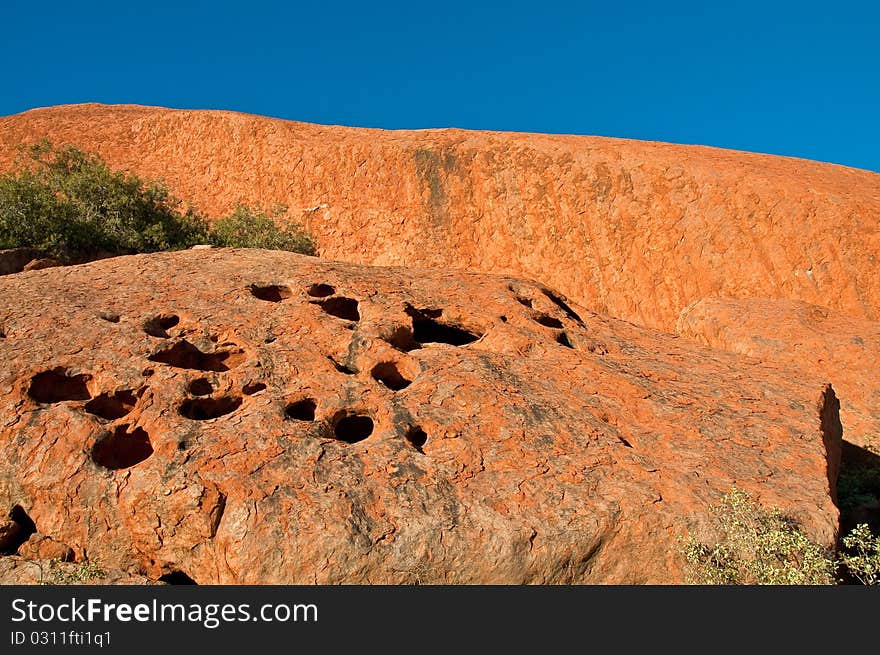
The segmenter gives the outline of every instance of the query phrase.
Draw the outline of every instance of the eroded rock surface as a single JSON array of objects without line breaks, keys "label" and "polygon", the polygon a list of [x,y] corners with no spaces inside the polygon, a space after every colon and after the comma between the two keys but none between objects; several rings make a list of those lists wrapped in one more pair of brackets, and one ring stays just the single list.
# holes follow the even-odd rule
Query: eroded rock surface
[{"label": "eroded rock surface", "polygon": [[804,301],[862,318],[880,320],[880,174],[810,161],[702,147],[590,137],[443,130],[389,131],[322,126],[234,113],[91,104],[40,109],[0,119],[0,170],[11,167],[19,145],[46,138],[100,152],[111,165],[167,181],[172,191],[215,217],[229,211],[239,200],[269,207],[281,202],[316,235],[322,257],[360,263],[450,267],[524,276],[550,285],[594,311],[671,332],[683,308],[707,296],[784,298]]},{"label": "eroded rock surface", "polygon": [[145,577],[116,570],[109,570],[90,563],[78,564],[51,559],[34,559],[15,556],[0,557],[0,585],[127,585],[162,584]]},{"label": "eroded rock surface", "polygon": [[772,299],[731,299],[709,298],[698,302],[683,311],[678,323],[679,334],[707,345],[772,363],[788,365],[803,374],[833,381],[834,388],[841,401],[841,417],[845,439],[859,446],[880,447],[880,322],[857,319],[817,306],[801,302]]},{"label": "eroded rock surface", "polygon": [[95,559],[107,570],[205,583],[625,583],[681,581],[678,537],[708,530],[707,508],[734,485],[800,518],[810,536],[830,546],[836,538],[837,512],[832,501],[840,453],[840,426],[834,392],[826,384],[589,312],[535,282],[451,271],[371,268],[276,252],[212,249],[115,258],[80,266],[23,272],[0,281],[0,510],[10,513],[8,551],[40,557],[64,552],[72,564]]}]

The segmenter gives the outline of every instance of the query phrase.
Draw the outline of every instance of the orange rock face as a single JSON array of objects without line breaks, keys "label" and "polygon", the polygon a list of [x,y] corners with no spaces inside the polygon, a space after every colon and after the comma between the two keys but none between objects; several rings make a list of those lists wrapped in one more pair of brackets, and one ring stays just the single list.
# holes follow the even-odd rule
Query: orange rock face
[{"label": "orange rock face", "polygon": [[829,380],[834,380],[834,387],[841,400],[841,417],[847,440],[859,446],[880,447],[880,327],[880,323],[852,318],[803,302],[760,299],[726,299],[710,298],[698,302],[684,311],[679,319],[678,333],[711,346],[776,364],[785,364]]},{"label": "orange rock face", "polygon": [[838,516],[832,500],[840,454],[840,425],[834,392],[824,383],[590,312],[539,284],[517,279],[439,270],[374,268],[268,251],[196,250],[102,260],[91,264],[18,273],[0,279],[0,509],[9,513],[4,549],[39,557],[64,551],[73,566],[86,557],[121,575],[188,577],[200,583],[452,583],[680,582],[679,536],[709,530],[708,506],[734,485],[799,517],[810,535],[828,546],[835,541]]},{"label": "orange rock face", "polygon": [[682,309],[708,296],[784,298],[808,302],[859,318],[880,319],[880,174],[808,161],[707,148],[601,138],[447,130],[389,131],[320,126],[226,112],[170,110],[130,106],[80,105],[37,110],[0,119],[0,169],[10,166],[18,145],[47,137],[57,143],[73,143],[100,153],[114,166],[165,179],[175,193],[216,216],[241,200],[264,204],[283,203],[316,234],[322,257],[359,263],[450,267],[521,276],[543,281],[597,312],[672,332]]},{"label": "orange rock face", "polygon": [[[373,269],[277,254],[203,250],[17,274],[0,280],[0,503],[0,548],[38,560],[99,555],[113,571],[150,576],[185,573],[200,582],[628,582],[680,580],[675,539],[681,532],[706,530],[706,506],[734,484],[801,517],[814,537],[831,544],[835,531],[834,486],[840,453],[837,396],[845,439],[861,447],[880,445],[880,174],[813,162],[707,148],[600,138],[445,130],[389,131],[320,126],[232,113],[81,104],[0,118],[0,170],[11,168],[17,146],[45,138],[99,152],[113,166],[164,179],[174,193],[216,217],[238,203],[283,204],[316,235],[322,257],[360,264],[437,267],[435,271]],[[0,274],[46,265],[34,253],[0,252]]]}]

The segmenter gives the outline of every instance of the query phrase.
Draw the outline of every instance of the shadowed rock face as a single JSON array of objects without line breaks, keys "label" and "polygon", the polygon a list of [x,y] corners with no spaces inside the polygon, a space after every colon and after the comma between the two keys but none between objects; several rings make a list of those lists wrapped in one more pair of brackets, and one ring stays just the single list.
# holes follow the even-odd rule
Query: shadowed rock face
[{"label": "shadowed rock face", "polygon": [[880,174],[813,162],[708,148],[602,138],[441,130],[394,132],[313,125],[224,112],[182,111],[130,106],[79,105],[37,110],[0,119],[0,169],[10,166],[18,145],[45,137],[98,151],[114,166],[165,179],[174,192],[215,216],[242,200],[268,206],[281,201],[316,234],[322,257],[361,263],[450,267],[522,276],[543,281],[594,311],[672,332],[681,309],[708,296],[784,298],[804,301],[860,318],[880,319]]},{"label": "shadowed rock face", "polygon": [[826,384],[596,314],[535,282],[450,271],[374,268],[266,251],[202,250],[116,258],[81,266],[26,272],[0,279],[0,514],[10,550],[39,558],[61,551],[73,565],[87,554],[115,573],[207,583],[451,583],[680,582],[677,537],[709,529],[707,507],[735,485],[801,518],[809,534],[826,545],[835,541],[837,513],[831,498],[841,451],[836,396]]}]

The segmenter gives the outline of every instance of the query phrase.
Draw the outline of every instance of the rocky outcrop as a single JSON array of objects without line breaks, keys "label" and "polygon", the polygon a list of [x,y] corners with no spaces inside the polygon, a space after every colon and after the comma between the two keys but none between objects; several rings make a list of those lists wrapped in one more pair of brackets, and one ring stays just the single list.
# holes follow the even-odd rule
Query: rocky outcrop
[{"label": "rocky outcrop", "polygon": [[16,248],[0,250],[0,275],[6,275],[21,272],[34,261],[40,261],[41,254],[40,251],[28,248]]},{"label": "rocky outcrop", "polygon": [[163,583],[142,576],[130,574],[122,571],[105,569],[91,563],[77,564],[51,559],[33,559],[14,556],[0,557],[0,585],[154,585]]},{"label": "rocky outcrop", "polygon": [[390,131],[321,126],[225,112],[172,110],[131,106],[77,105],[36,110],[0,119],[0,170],[11,166],[18,146],[44,137],[98,151],[114,166],[165,179],[175,193],[216,216],[241,200],[265,205],[282,202],[316,234],[322,257],[360,263],[448,267],[516,275],[541,280],[595,311],[671,332],[682,309],[708,296],[781,298],[805,301],[858,318],[880,319],[880,174],[802,160],[708,148],[602,138],[448,130]]},{"label": "rocky outcrop", "polygon": [[422,269],[374,268],[274,252],[210,249],[116,258],[79,266],[20,273],[0,280],[0,509],[10,514],[6,551],[43,557],[64,552],[73,567],[93,558],[109,571],[202,583],[628,583],[681,581],[678,538],[710,530],[708,507],[734,485],[798,517],[812,537],[829,546],[836,539],[837,511],[832,501],[841,450],[836,395],[826,384],[587,311],[546,286],[514,278]]},{"label": "rocky outcrop", "polygon": [[834,381],[834,387],[841,400],[840,414],[847,441],[862,447],[880,448],[880,323],[852,318],[824,308],[802,302],[766,299],[731,299],[709,298],[698,302],[683,311],[677,326],[679,334],[708,345],[777,365],[788,365],[803,374]]}]

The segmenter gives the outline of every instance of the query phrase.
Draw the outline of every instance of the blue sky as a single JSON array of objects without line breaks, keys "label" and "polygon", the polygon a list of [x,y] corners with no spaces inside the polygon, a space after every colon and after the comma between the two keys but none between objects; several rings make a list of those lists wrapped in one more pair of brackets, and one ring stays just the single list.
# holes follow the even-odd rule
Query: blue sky
[{"label": "blue sky", "polygon": [[38,106],[89,101],[235,110],[312,122],[391,128],[445,127],[602,135],[709,145],[803,157],[880,171],[880,2],[675,1],[529,2],[267,2],[263,0],[195,2],[160,0],[127,2],[2,0],[0,11],[0,116]]}]

